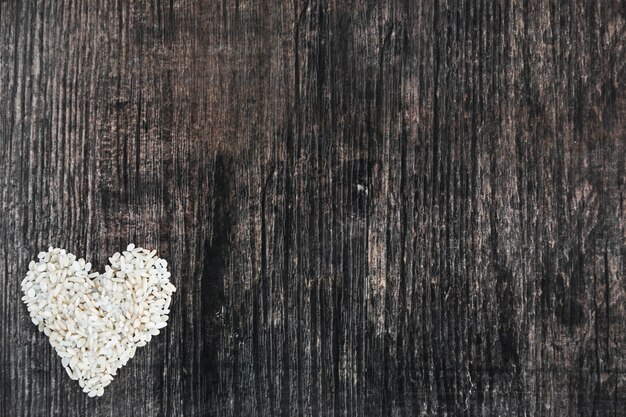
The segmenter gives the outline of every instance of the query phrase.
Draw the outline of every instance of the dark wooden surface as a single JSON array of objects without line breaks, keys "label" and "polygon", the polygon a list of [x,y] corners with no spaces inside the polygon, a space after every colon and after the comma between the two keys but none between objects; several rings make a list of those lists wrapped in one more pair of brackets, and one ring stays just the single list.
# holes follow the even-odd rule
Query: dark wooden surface
[{"label": "dark wooden surface", "polygon": [[[626,4],[622,1],[313,1],[10,1],[0,1],[0,415],[5,416],[596,416],[626,416],[626,174]],[[100,399],[88,399],[67,376],[44,336],[30,323],[18,288],[30,259],[50,244],[64,247],[103,268],[106,257],[131,242],[157,250],[169,260],[177,288],[169,327],[131,361]]]}]

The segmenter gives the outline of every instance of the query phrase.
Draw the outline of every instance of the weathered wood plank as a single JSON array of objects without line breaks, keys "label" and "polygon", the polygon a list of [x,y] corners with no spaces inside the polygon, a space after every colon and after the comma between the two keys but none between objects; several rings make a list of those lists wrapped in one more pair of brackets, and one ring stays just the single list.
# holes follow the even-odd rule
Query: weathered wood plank
[{"label": "weathered wood plank", "polygon": [[[187,1],[0,1],[0,333],[1,414],[8,416],[371,415],[375,416],[456,415],[618,416],[625,414],[626,388],[626,230],[624,190],[626,151],[626,12],[619,2],[356,1],[233,2]],[[31,325],[18,288],[29,261],[43,246],[60,245],[103,266],[108,255],[132,242],[157,249],[170,263],[177,292],[168,329],[131,361],[101,399],[88,399],[66,375],[44,337]]]}]

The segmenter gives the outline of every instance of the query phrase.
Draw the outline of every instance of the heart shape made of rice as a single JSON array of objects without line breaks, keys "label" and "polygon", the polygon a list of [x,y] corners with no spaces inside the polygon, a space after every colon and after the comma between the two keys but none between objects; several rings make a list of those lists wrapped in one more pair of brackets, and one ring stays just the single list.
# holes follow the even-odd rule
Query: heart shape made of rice
[{"label": "heart shape made of rice", "polygon": [[37,261],[30,261],[28,274],[21,284],[24,295],[22,299],[27,306],[32,321],[49,339],[50,343],[61,357],[61,362],[71,379],[77,380],[83,391],[91,397],[103,395],[105,387],[109,385],[119,369],[125,365],[135,354],[137,348],[145,345],[165,327],[167,323],[172,294],[176,289],[171,282],[165,259],[159,258],[156,253],[130,244],[126,250],[110,257],[104,273],[91,272],[91,264],[62,249],[50,247],[47,251],[39,253]]}]

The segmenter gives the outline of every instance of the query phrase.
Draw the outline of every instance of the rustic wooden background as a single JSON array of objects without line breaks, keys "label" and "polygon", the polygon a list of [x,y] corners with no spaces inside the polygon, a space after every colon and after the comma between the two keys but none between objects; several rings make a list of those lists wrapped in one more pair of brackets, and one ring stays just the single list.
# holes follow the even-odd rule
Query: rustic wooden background
[{"label": "rustic wooden background", "polygon": [[[344,1],[74,0],[4,1],[0,1],[0,415],[17,416],[626,416],[626,4],[622,1]],[[106,257],[131,242],[157,250],[170,261],[177,292],[169,327],[123,369],[101,399],[88,399],[66,375],[45,337],[29,322],[19,287],[29,261],[50,244],[67,248],[103,267]]]}]

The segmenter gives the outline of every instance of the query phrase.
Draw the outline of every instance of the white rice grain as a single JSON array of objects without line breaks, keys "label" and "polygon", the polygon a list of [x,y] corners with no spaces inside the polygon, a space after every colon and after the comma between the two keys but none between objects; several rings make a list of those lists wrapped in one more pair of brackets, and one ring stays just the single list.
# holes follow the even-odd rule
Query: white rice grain
[{"label": "white rice grain", "polygon": [[21,283],[25,301],[32,321],[49,339],[50,343],[62,359],[61,363],[71,379],[78,380],[79,385],[89,397],[102,396],[119,369],[134,357],[137,348],[144,346],[166,326],[170,314],[171,295],[176,289],[171,283],[166,261],[156,256],[156,252],[137,247],[132,243],[121,253],[117,252],[110,257],[104,273],[91,272],[92,264],[59,248],[51,247],[37,255],[38,260],[29,262],[27,275]]}]

